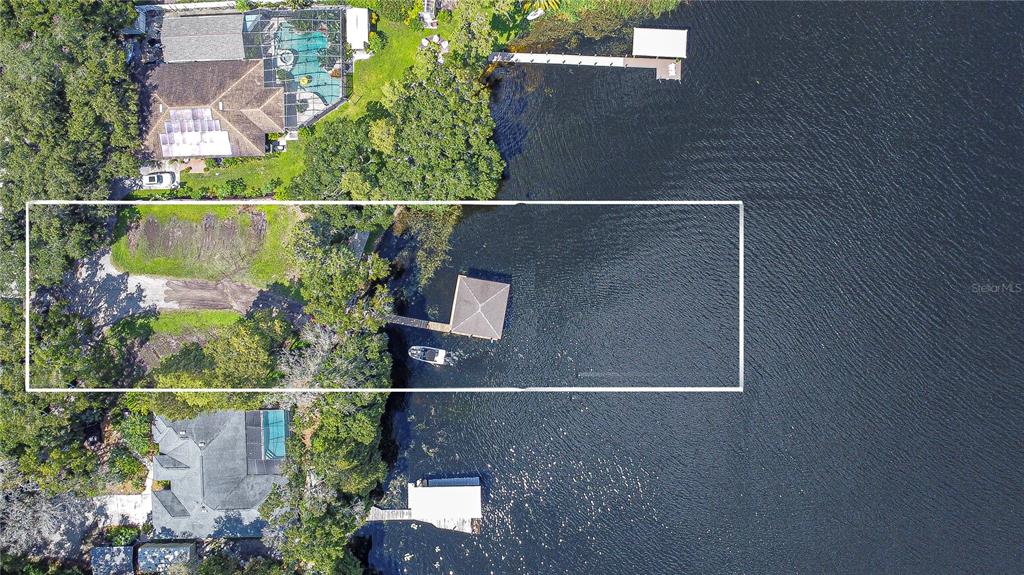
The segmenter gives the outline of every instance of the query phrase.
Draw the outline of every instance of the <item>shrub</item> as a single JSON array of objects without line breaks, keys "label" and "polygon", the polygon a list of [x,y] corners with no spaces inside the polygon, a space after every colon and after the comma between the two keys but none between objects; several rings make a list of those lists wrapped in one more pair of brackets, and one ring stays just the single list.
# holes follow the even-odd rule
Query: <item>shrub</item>
[{"label": "shrub", "polygon": [[140,456],[146,456],[156,453],[157,447],[151,438],[151,423],[148,415],[137,413],[128,413],[113,425],[120,435],[123,443]]},{"label": "shrub", "polygon": [[123,482],[129,482],[134,490],[141,490],[144,486],[145,478],[148,470],[145,465],[141,462],[128,450],[124,448],[116,448],[112,454],[109,463],[111,474],[115,480]]},{"label": "shrub", "polygon": [[377,53],[387,45],[387,38],[383,33],[374,31],[369,33],[368,48],[370,52]]},{"label": "shrub", "polygon": [[131,526],[112,526],[107,532],[106,536],[111,545],[120,546],[132,545],[138,538],[141,534],[141,529]]},{"label": "shrub", "polygon": [[236,178],[225,181],[228,197],[244,197],[247,189],[247,186],[244,179],[240,178]]},{"label": "shrub", "polygon": [[383,19],[394,22],[400,22],[404,20],[413,4],[410,0],[380,0],[379,7],[379,14]]},{"label": "shrub", "polygon": [[250,0],[235,0],[235,8],[237,11],[244,12],[254,9],[254,3]]}]

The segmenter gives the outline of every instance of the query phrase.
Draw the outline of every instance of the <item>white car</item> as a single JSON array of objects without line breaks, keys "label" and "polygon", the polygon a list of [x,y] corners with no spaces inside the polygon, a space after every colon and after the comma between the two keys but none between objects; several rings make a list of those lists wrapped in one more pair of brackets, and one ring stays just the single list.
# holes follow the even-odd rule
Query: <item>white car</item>
[{"label": "white car", "polygon": [[173,187],[176,183],[176,175],[172,172],[153,172],[142,176],[142,187],[145,189],[164,189]]}]

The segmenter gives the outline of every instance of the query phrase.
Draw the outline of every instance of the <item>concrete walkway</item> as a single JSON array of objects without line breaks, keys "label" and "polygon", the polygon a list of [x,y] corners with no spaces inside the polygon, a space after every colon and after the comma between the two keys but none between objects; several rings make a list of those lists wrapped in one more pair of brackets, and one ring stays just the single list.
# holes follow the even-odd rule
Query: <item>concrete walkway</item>
[{"label": "concrete walkway", "polygon": [[150,467],[145,483],[144,491],[140,494],[122,495],[108,495],[96,497],[92,499],[96,506],[94,515],[100,527],[126,524],[141,525],[148,521],[152,510],[153,469]]}]

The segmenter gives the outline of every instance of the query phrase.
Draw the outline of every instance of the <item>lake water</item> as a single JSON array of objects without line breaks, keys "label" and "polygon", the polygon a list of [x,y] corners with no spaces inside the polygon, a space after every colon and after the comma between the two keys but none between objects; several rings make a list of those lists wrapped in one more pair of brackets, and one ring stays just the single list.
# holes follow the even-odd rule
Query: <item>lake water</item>
[{"label": "lake water", "polygon": [[[509,165],[502,198],[744,200],[746,208],[746,377],[744,394],[444,394],[408,396],[395,420],[398,449],[392,492],[408,478],[468,474],[484,477],[484,532],[477,537],[396,523],[365,528],[372,540],[371,565],[385,573],[538,573],[825,572],[870,573],[1021,572],[1024,487],[1024,295],[1017,286],[1024,283],[1024,45],[1024,6],[1008,4],[861,4],[697,3],[656,23],[690,27],[690,49],[682,83],[654,81],[652,71],[527,67],[504,69],[493,103],[500,145]],[[628,384],[733,385],[736,352],[735,215],[717,207],[628,214],[516,207],[470,212],[456,233],[450,269],[441,271],[411,311],[445,320],[456,273],[468,270],[511,278],[513,295],[504,338],[496,344],[403,329],[394,331],[395,347],[440,341],[461,358],[451,369],[400,366],[395,374],[411,386]]]}]

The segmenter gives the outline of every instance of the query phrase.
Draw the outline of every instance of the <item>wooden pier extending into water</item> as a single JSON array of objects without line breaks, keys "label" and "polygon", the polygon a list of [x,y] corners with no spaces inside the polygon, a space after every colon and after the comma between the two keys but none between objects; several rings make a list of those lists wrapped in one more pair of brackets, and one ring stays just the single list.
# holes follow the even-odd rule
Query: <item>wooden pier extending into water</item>
[{"label": "wooden pier extending into water", "polygon": [[488,61],[494,64],[511,63],[583,66],[617,68],[645,68],[655,70],[657,80],[681,80],[682,70],[682,59],[687,57],[687,45],[688,31],[684,29],[659,29],[638,27],[633,29],[632,57],[590,56],[567,54],[497,52],[490,55]]},{"label": "wooden pier extending into water", "polygon": [[682,60],[676,59],[629,57],[590,56],[565,54],[496,52],[490,55],[489,62],[497,64],[506,63],[539,64],[583,66],[615,68],[639,68],[654,69],[657,79],[681,80],[682,66]]},{"label": "wooden pier extending into water", "polygon": [[510,288],[509,284],[485,280],[458,275],[451,315],[449,323],[444,323],[396,315],[389,316],[388,323],[422,329],[488,339],[495,341],[501,338]]},{"label": "wooden pier extending into water", "polygon": [[396,315],[391,315],[388,319],[388,323],[410,327],[435,331],[444,333],[448,333],[452,330],[450,324],[420,319]]}]

